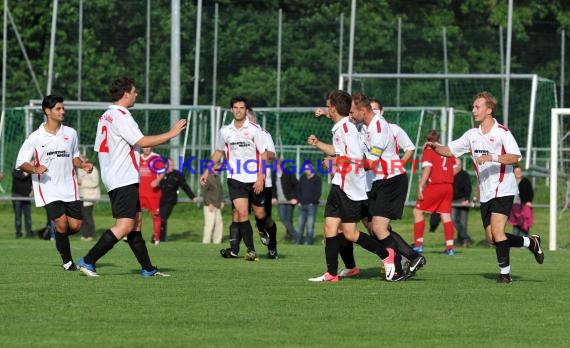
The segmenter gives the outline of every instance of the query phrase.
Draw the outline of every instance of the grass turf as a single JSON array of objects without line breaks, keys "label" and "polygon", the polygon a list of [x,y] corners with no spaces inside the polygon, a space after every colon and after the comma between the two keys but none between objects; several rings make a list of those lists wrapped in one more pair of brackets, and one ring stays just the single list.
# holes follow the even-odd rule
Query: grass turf
[{"label": "grass turf", "polygon": [[[442,247],[442,233],[426,234],[426,255],[428,263],[413,280],[401,283],[388,283],[380,280],[377,258],[358,247],[355,248],[356,259],[363,272],[355,279],[346,279],[337,284],[309,283],[306,278],[322,274],[325,269],[322,245],[302,246],[280,243],[280,260],[269,260],[263,257],[258,262],[247,262],[242,259],[223,259],[218,255],[219,245],[200,244],[201,211],[193,206],[181,206],[171,220],[171,241],[157,246],[148,245],[153,262],[173,277],[144,279],[139,276],[139,267],[126,244],[121,242],[98,263],[99,278],[87,278],[79,272],[63,272],[53,242],[28,239],[14,240],[11,228],[12,216],[7,206],[0,205],[0,265],[3,275],[0,285],[0,302],[2,346],[9,347],[227,347],[231,346],[266,347],[365,347],[386,344],[394,347],[425,346],[560,347],[568,345],[568,291],[570,278],[565,267],[570,261],[570,255],[566,249],[546,253],[545,264],[538,265],[528,250],[511,250],[513,285],[495,284],[497,269],[494,249],[481,245],[470,248],[457,248],[457,255],[449,257],[438,253]],[[73,255],[76,259],[84,255],[93,244],[74,237],[71,242]],[[108,208],[103,204],[96,209],[96,221],[100,230],[109,225]],[[470,215],[471,236],[478,240],[482,239],[476,210]],[[395,226],[409,241],[411,224],[408,216]],[[36,228],[46,220],[41,210],[34,214]],[[567,246],[567,234],[562,226],[559,245]],[[146,216],[145,239],[150,235],[150,219]],[[264,248],[256,240],[259,253],[264,255]],[[538,227],[544,218],[538,211]],[[315,233],[322,234],[319,225]]]}]

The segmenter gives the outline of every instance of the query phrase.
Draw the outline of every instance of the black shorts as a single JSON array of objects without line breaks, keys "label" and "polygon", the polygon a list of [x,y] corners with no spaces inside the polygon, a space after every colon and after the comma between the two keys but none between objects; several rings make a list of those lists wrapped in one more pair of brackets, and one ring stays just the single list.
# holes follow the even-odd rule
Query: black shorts
[{"label": "black shorts", "polygon": [[139,183],[120,187],[119,187],[108,192],[110,199],[113,218],[117,219],[122,218],[136,219],[137,213],[141,212],[141,207],[139,197]]},{"label": "black shorts", "polygon": [[271,187],[267,187],[265,188],[264,189],[264,200],[265,198],[264,206],[266,217],[271,217],[272,215],[272,205],[273,191]]},{"label": "black shorts", "polygon": [[407,174],[403,174],[384,180],[375,180],[369,193],[369,199],[368,203],[370,214],[373,218],[375,216],[384,217],[393,220],[401,219],[402,218],[408,187],[408,178]]},{"label": "black shorts", "polygon": [[327,200],[325,207],[325,217],[331,217],[340,218],[343,223],[355,223],[361,220],[362,207],[363,201],[352,201],[338,185],[332,185]]},{"label": "black shorts", "polygon": [[247,198],[250,204],[257,206],[264,206],[265,202],[265,194],[263,190],[260,194],[255,194],[253,188],[254,183],[245,183],[238,181],[234,179],[227,179],[228,190],[230,198],[232,201],[239,198]]},{"label": "black shorts", "polygon": [[481,216],[485,230],[490,224],[491,222],[491,217],[492,213],[496,213],[504,215],[508,217],[510,214],[514,199],[514,196],[506,196],[494,198],[484,203],[481,203]]},{"label": "black shorts", "polygon": [[45,205],[46,212],[49,220],[54,220],[64,215],[79,220],[83,220],[82,213],[82,201],[78,200],[70,202],[59,201],[55,201]]}]

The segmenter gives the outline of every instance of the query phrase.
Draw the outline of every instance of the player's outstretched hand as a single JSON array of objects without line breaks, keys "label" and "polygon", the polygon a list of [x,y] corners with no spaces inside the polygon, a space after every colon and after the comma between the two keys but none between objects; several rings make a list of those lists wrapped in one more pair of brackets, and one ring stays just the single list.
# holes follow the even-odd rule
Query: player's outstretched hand
[{"label": "player's outstretched hand", "polygon": [[179,119],[176,124],[172,127],[171,131],[173,134],[173,136],[175,136],[181,133],[186,127],[186,119]]}]

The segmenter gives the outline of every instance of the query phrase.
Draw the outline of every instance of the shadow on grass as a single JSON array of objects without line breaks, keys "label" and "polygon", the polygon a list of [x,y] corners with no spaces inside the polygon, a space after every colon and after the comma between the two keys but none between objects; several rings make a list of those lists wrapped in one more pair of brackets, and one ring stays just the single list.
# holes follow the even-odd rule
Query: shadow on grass
[{"label": "shadow on grass", "polygon": [[[521,276],[511,275],[512,280],[514,281],[529,282],[541,283],[545,281],[543,280],[524,278],[519,277]],[[496,281],[499,274],[495,273],[481,273],[483,274],[478,274],[482,277],[486,279]],[[466,274],[462,274],[468,276],[477,275],[477,274]]]}]

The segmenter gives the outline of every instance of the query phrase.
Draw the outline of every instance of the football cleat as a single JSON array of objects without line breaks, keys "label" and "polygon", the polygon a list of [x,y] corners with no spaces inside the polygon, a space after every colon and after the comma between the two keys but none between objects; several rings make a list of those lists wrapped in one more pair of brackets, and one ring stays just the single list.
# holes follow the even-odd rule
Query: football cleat
[{"label": "football cleat", "polygon": [[513,284],[512,283],[513,281],[510,275],[511,274],[499,274],[497,279],[497,283]]},{"label": "football cleat", "polygon": [[270,259],[278,259],[279,257],[277,250],[269,250],[267,254],[267,258]]},{"label": "football cleat", "polygon": [[541,247],[541,240],[540,236],[536,235],[531,235],[529,238],[534,242],[529,249],[534,255],[537,262],[537,263],[542,264],[544,261],[544,254]]},{"label": "football cleat", "polygon": [[455,254],[455,253],[454,249],[446,249],[448,250],[444,250],[443,253],[444,254],[450,256],[456,255]]},{"label": "football cleat", "polygon": [[257,257],[257,253],[254,251],[249,251],[245,254],[244,259],[247,261],[257,261],[260,259]]},{"label": "football cleat", "polygon": [[384,266],[385,272],[385,279],[389,281],[391,281],[395,274],[395,268],[396,270],[395,261],[395,253],[393,249],[391,248],[385,248],[387,249],[389,256],[382,260]]},{"label": "football cleat", "polygon": [[94,265],[86,263],[83,258],[82,258],[78,260],[77,265],[78,268],[81,272],[90,277],[99,277],[99,276],[96,272]]},{"label": "football cleat", "polygon": [[420,255],[419,256],[411,260],[409,264],[409,271],[414,273],[419,269],[423,267],[427,262],[426,258],[424,256]]},{"label": "football cleat", "polygon": [[72,262],[74,261],[70,261],[64,264],[63,265],[63,269],[67,271],[76,271],[77,269],[76,265]]},{"label": "football cleat", "polygon": [[419,253],[423,253],[424,250],[423,245],[419,245],[421,246],[413,246],[413,248],[414,252]]},{"label": "football cleat", "polygon": [[360,269],[357,267],[355,267],[350,269],[344,268],[341,271],[338,275],[340,277],[351,277],[358,276],[360,273]]},{"label": "football cleat", "polygon": [[228,248],[224,249],[221,249],[220,251],[220,255],[224,258],[238,258],[238,254],[234,253],[231,249],[232,248]]},{"label": "football cleat", "polygon": [[143,278],[154,277],[170,277],[170,275],[165,273],[159,272],[158,269],[155,268],[154,270],[148,271],[144,269],[142,269],[140,273]]},{"label": "football cleat", "polygon": [[328,272],[327,272],[321,276],[307,279],[312,282],[331,282],[333,283],[338,282],[340,281],[340,277],[337,275],[332,275]]},{"label": "football cleat", "polygon": [[267,231],[258,231],[260,238],[261,243],[266,246],[270,243],[270,237]]}]

